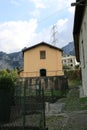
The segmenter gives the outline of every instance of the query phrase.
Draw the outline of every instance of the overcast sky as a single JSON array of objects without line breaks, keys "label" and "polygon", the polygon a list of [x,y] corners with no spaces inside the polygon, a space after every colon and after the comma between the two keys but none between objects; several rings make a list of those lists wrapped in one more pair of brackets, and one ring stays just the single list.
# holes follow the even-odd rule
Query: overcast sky
[{"label": "overcast sky", "polygon": [[51,44],[53,39],[52,34],[53,34],[53,30],[52,29],[54,25],[56,26],[55,29],[56,34],[55,35],[56,42],[56,46],[60,48],[64,46],[70,42],[73,41],[73,29],[74,11],[74,7],[71,7],[71,3],[76,1],[74,0],[0,0],[0,51],[5,51],[3,52],[10,53],[20,51],[25,47],[28,47],[41,42],[43,41]]}]

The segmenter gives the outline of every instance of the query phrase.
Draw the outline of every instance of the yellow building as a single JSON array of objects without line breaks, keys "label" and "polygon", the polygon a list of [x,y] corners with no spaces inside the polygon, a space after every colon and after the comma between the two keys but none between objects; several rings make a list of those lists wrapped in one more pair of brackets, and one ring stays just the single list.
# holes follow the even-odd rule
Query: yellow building
[{"label": "yellow building", "polygon": [[26,48],[23,50],[24,62],[24,70],[19,73],[20,77],[32,77],[47,76],[60,76],[64,75],[62,68],[62,50],[56,47],[44,42],[42,42],[40,43],[35,45],[28,48]]}]

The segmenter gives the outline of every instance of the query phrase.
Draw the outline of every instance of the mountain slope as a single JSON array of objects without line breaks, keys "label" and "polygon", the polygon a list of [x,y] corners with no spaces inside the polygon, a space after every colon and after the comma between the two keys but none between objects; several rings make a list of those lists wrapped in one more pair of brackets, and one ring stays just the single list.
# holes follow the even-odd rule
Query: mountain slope
[{"label": "mountain slope", "polygon": [[23,67],[23,59],[22,52],[17,52],[9,54],[2,52],[0,52],[0,69],[10,69],[11,70],[12,69],[19,68]]},{"label": "mountain slope", "polygon": [[75,57],[75,53],[74,42],[71,42],[69,43],[65,46],[62,48],[63,52],[63,54],[74,55]]}]

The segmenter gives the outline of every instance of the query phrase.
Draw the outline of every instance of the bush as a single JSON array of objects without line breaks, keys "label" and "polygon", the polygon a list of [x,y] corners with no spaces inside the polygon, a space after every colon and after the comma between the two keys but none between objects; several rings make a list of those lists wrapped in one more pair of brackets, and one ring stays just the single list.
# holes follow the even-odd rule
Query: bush
[{"label": "bush", "polygon": [[80,85],[81,85],[81,73],[80,69],[75,69],[77,70],[73,70],[65,71],[64,73],[68,78],[69,89],[70,88],[78,86],[77,87]]},{"label": "bush", "polygon": [[3,93],[4,93],[9,96],[8,98],[10,99],[11,105],[14,105],[14,93],[16,80],[18,75],[17,76],[17,71],[15,70],[9,71],[5,70],[1,70],[0,73],[0,92]]},{"label": "bush", "polygon": [[78,68],[77,70],[72,70],[66,71],[64,72],[66,76],[67,76],[69,80],[81,80],[81,72]]},{"label": "bush", "polygon": [[0,91],[1,89],[7,91],[11,91],[14,85],[14,83],[11,78],[12,77],[10,77],[4,76],[0,77]]}]

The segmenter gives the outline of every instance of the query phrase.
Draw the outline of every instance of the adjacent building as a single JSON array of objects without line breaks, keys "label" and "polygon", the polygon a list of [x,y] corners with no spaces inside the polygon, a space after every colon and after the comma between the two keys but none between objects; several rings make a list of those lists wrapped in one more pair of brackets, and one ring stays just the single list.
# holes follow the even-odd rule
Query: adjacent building
[{"label": "adjacent building", "polygon": [[74,21],[74,28],[73,33],[75,46],[76,56],[77,60],[80,61],[81,65],[82,77],[82,96],[87,96],[87,1],[85,0],[80,1],[82,0],[76,0],[75,16]]},{"label": "adjacent building", "polygon": [[76,56],[70,55],[66,55],[68,54],[64,55],[63,56],[62,58],[63,66],[73,69],[75,69],[76,66],[79,65],[79,64],[76,59]]},{"label": "adjacent building", "polygon": [[24,70],[20,71],[19,75],[21,76],[19,77],[32,77],[47,76],[63,76],[64,74],[62,68],[62,51],[61,49],[56,47],[44,42],[40,42],[42,43],[39,43],[35,45],[28,48],[26,48],[23,50],[24,62]]}]

